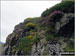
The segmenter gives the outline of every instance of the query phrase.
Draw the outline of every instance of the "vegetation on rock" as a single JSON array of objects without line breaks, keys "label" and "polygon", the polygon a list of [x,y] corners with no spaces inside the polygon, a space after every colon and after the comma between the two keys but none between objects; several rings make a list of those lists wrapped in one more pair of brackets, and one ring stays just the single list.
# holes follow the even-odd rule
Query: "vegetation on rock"
[{"label": "vegetation on rock", "polygon": [[43,12],[41,16],[44,17],[48,15],[52,12],[56,10],[58,11],[59,10],[65,13],[74,13],[74,1],[62,1],[62,2],[48,9]]},{"label": "vegetation on rock", "polygon": [[[9,55],[7,54],[12,55],[16,55],[14,54],[18,55],[22,55],[20,54],[25,55],[31,55],[32,53],[32,49],[34,45],[38,47],[39,46],[41,46],[41,50],[43,47],[46,49],[46,51],[44,51],[44,54],[49,54],[47,50],[47,43],[48,44],[47,42],[53,42],[56,38],[56,40],[59,44],[63,45],[63,43],[65,43],[65,47],[62,49],[65,51],[75,51],[73,50],[74,48],[74,43],[73,43],[74,41],[73,36],[74,38],[73,34],[74,36],[73,32],[74,34],[74,13],[73,15],[74,11],[74,1],[62,1],[62,2],[54,6],[49,9],[45,10],[42,14],[41,17],[28,18],[24,20],[25,21],[15,26],[13,33],[9,34],[6,41],[6,45],[4,45],[8,48],[5,49],[5,53],[3,54]],[[37,49],[36,47],[35,49]]]}]

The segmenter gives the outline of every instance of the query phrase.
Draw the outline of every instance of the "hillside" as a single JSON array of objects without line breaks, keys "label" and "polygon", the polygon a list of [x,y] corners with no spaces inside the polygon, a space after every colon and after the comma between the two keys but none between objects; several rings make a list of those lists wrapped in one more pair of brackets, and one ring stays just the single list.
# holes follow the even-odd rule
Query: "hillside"
[{"label": "hillside", "polygon": [[74,52],[74,20],[75,16],[74,11],[74,1],[62,1],[62,2],[44,11],[41,15],[41,17],[28,18],[23,21],[25,22],[22,22],[14,27],[14,28],[13,32],[9,34],[6,40],[6,43],[4,45],[5,50],[1,53],[4,55],[35,55],[33,56],[38,55],[52,55],[50,54],[54,55],[57,54],[57,55],[61,53],[59,52],[65,52],[63,51],[70,52]]},{"label": "hillside", "polygon": [[0,42],[0,56],[2,51],[3,53],[3,47],[4,43]]}]

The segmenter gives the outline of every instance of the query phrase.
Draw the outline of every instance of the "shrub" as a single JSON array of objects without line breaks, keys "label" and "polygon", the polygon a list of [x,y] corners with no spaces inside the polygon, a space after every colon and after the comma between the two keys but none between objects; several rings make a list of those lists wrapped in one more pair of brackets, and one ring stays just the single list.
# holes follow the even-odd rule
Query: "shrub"
[{"label": "shrub", "polygon": [[49,18],[53,18],[53,21],[59,21],[60,19],[60,17],[61,19],[63,15],[64,15],[62,11],[53,11],[49,16]]},{"label": "shrub", "polygon": [[25,25],[26,24],[33,21],[32,18],[26,18],[24,21]]},{"label": "shrub", "polygon": [[68,41],[67,44],[67,45],[64,49],[63,47],[64,51],[70,52],[74,52],[74,44],[73,44]]},{"label": "shrub", "polygon": [[48,33],[52,32],[52,29],[54,28],[50,27],[45,27],[45,31]]},{"label": "shrub", "polygon": [[18,46],[19,50],[23,50],[23,51],[25,55],[29,55],[32,47],[32,43],[31,42],[28,38],[29,37],[23,37],[20,42],[19,44],[19,48]]},{"label": "shrub", "polygon": [[61,11],[53,11],[49,16],[51,17],[56,14],[63,14],[63,12]]},{"label": "shrub", "polygon": [[24,24],[26,24],[30,22],[37,23],[37,21],[38,17],[33,17],[35,18],[27,18],[24,20]]},{"label": "shrub", "polygon": [[29,35],[28,38],[30,40],[34,37],[31,35]]},{"label": "shrub", "polygon": [[36,24],[35,24],[31,22],[27,24],[26,25],[26,30],[29,31],[32,29],[35,29]]},{"label": "shrub", "polygon": [[31,22],[29,23],[25,26],[29,26],[34,27],[35,25],[35,24]]},{"label": "shrub", "polygon": [[16,37],[18,37],[20,36],[16,34]]},{"label": "shrub", "polygon": [[55,37],[51,34],[50,34],[46,36],[46,40],[48,41],[53,40],[53,37]]},{"label": "shrub", "polygon": [[34,36],[33,41],[33,43],[39,42],[40,41],[40,37],[38,36]]},{"label": "shrub", "polygon": [[34,30],[31,30],[29,31],[31,35],[34,35],[35,34]]}]

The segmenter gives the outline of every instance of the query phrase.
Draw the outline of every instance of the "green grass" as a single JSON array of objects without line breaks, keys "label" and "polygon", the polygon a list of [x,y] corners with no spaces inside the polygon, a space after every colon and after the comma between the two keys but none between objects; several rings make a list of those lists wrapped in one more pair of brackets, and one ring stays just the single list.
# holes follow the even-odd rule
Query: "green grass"
[{"label": "green grass", "polygon": [[70,51],[74,52],[74,44],[72,44],[68,41],[67,40],[67,45],[64,49],[63,47],[64,51],[69,51],[72,52]]},{"label": "green grass", "polygon": [[61,3],[57,4],[54,6],[48,9],[47,9],[43,12],[41,16],[44,17],[48,15],[54,11],[57,10],[58,12],[58,10],[62,11],[66,13],[74,13],[74,1],[62,1]]},{"label": "green grass", "polygon": [[48,41],[52,40],[54,36],[51,34],[50,34],[46,36],[46,41]]}]

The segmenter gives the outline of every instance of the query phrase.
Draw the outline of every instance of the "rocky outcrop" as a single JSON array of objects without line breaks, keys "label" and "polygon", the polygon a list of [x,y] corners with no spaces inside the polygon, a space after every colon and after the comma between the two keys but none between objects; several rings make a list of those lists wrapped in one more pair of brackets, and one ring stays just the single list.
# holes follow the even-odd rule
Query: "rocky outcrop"
[{"label": "rocky outcrop", "polygon": [[56,27],[55,28],[55,33],[56,31],[57,35],[67,37],[71,37],[73,35],[74,31],[74,18],[75,18],[74,14],[71,13],[65,14],[64,15],[60,20],[58,23],[57,21],[55,26],[58,26]]},{"label": "rocky outcrop", "polygon": [[[75,15],[74,17],[75,14],[71,13],[63,13],[62,17],[61,18],[60,17],[58,21],[56,17],[51,18],[53,17],[49,18],[48,16],[45,18],[44,19],[42,22],[42,25],[52,27],[53,29],[51,30],[55,33],[54,34],[58,36],[59,35],[60,36],[71,37],[74,32],[74,21]],[[70,32],[71,32],[71,33],[70,34]]]},{"label": "rocky outcrop", "polygon": [[[40,20],[41,24],[42,25],[44,21],[44,25],[49,26],[50,25],[50,27],[52,27],[52,30],[53,30],[55,36],[71,37],[73,34],[74,33],[74,18],[75,18],[74,16],[74,14],[71,13],[64,13],[63,17],[62,18],[61,17],[59,21],[56,21],[56,22],[52,21],[53,19],[51,18],[50,20],[49,19],[46,21],[44,17],[44,20],[43,20],[42,21]],[[23,55],[24,54],[22,50],[17,50],[17,51],[15,51],[15,53],[12,53],[13,48],[15,46],[15,47],[18,47],[18,45],[23,36],[23,37],[27,35],[27,33],[26,30],[24,29],[24,24],[23,23],[15,26],[14,31],[13,31],[14,32],[8,35],[7,40],[4,48],[3,54],[6,54],[6,55]],[[36,47],[34,46],[35,44],[33,45],[32,50],[33,50],[33,52],[32,55],[38,55],[39,52],[41,56],[43,54],[43,51],[44,51],[44,45],[42,49],[41,48],[42,45],[39,44],[37,45],[37,50],[36,50]],[[59,52],[60,52],[60,50],[57,51],[56,50],[59,49],[57,47],[60,46],[58,42],[56,45],[47,44],[48,45],[48,49],[51,49],[51,50],[49,50],[50,53],[53,53],[54,51],[56,51],[58,55]],[[45,38],[45,35],[47,35],[45,31],[40,29],[40,30],[38,30],[39,33],[38,34],[42,38],[40,40],[41,41],[43,38]],[[54,50],[52,50],[52,47]],[[35,53],[35,51],[38,51]],[[41,42],[43,44],[43,42]],[[54,48],[52,46],[54,46]],[[45,20],[45,21],[44,20]],[[49,21],[48,20],[49,20]],[[61,48],[60,48],[61,49]],[[35,49],[35,50],[34,49]],[[52,51],[52,52],[51,52]]]},{"label": "rocky outcrop", "polygon": [[[44,52],[49,55],[53,54],[56,55],[54,54],[59,54],[61,50],[61,49],[63,50],[61,46],[59,43],[62,41],[63,43],[63,40],[60,40],[59,42],[59,38],[57,37],[62,36],[62,38],[65,38],[70,40],[65,42],[71,42],[72,46],[74,43],[72,35],[73,37],[74,35],[74,22],[75,14],[73,14],[73,10],[72,9],[74,4],[73,2],[69,3],[67,1],[65,2],[66,3],[62,2],[58,5],[54,7],[53,6],[53,11],[52,8],[50,12],[49,9],[46,11],[45,12],[43,15],[44,16],[39,17],[29,18],[25,20],[23,20],[25,21],[15,26],[13,32],[10,34],[8,36],[6,40],[6,42],[3,47],[0,48],[3,48],[2,53],[4,55],[10,55],[8,56],[13,55],[26,55],[28,54],[34,56],[32,55],[36,56],[34,55],[41,55],[41,56],[45,53],[43,53],[45,50],[46,48],[46,51],[49,51],[47,52]],[[68,11],[67,7],[68,5],[69,8],[69,6],[71,7]],[[46,39],[48,35],[48,37],[50,38]],[[66,6],[66,7],[63,6],[67,5]],[[54,40],[58,39],[57,40],[57,41]],[[67,13],[64,12],[66,12],[67,10]],[[27,53],[28,52],[30,53]]]},{"label": "rocky outcrop", "polygon": [[[54,20],[53,18],[49,19],[49,17],[48,20],[44,20],[46,19],[48,18],[42,18],[45,19],[41,21],[42,20],[38,21],[40,20],[37,21],[41,22],[41,26],[44,22],[45,27],[46,26],[47,28],[47,26],[52,27],[52,32],[50,33],[54,32],[52,33],[56,36],[70,37],[73,35],[74,31],[74,17],[75,19],[74,14],[70,13],[64,13],[64,16],[63,14],[62,19],[61,17],[59,21],[56,20],[54,23],[53,19]],[[14,29],[13,33],[9,34],[7,38],[7,39],[4,49],[3,54],[10,55],[22,55],[25,53],[21,50],[17,50],[13,53],[12,51],[14,46],[17,47],[18,47],[18,45],[20,41],[22,38],[23,37],[28,35],[26,34],[28,34],[24,28],[25,27],[23,23],[22,24],[16,25]],[[41,46],[39,43],[37,46],[37,50],[34,43],[34,46],[33,44],[32,51],[32,55],[40,55],[38,54],[43,55],[44,48],[45,48],[44,45],[42,46],[43,43],[42,39],[46,37],[44,36],[47,35],[45,31],[40,29],[39,27],[40,30],[38,30],[38,34],[41,38],[40,41],[42,41],[41,44],[42,42]],[[61,47],[60,47],[59,43],[55,44],[56,45],[50,44],[47,43],[48,51],[51,53],[49,54],[54,54],[52,53],[56,51],[57,54],[61,53],[60,52]],[[54,45],[54,49],[53,47]],[[40,47],[44,47],[42,48]]]},{"label": "rocky outcrop", "polygon": [[17,35],[18,35],[22,34],[20,33],[23,32],[25,25],[24,23],[19,23],[21,24],[16,25],[13,32]]}]

